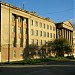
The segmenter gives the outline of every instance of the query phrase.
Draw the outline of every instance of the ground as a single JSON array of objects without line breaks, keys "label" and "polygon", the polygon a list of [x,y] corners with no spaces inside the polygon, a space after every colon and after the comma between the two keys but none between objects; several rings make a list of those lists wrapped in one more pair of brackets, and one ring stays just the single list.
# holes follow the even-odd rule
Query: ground
[{"label": "ground", "polygon": [[68,62],[61,61],[55,62],[57,61],[52,61],[45,63],[41,63],[33,65],[1,65],[0,68],[0,75],[75,75],[75,62],[73,61],[66,61]]}]

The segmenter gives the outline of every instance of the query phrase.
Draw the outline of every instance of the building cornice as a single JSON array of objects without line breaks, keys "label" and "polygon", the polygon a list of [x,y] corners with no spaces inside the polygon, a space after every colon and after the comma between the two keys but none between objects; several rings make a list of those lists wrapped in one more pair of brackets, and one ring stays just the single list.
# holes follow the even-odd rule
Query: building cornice
[{"label": "building cornice", "polygon": [[53,21],[48,18],[45,18],[38,15],[34,13],[28,11],[20,8],[12,5],[4,2],[0,2],[1,4],[6,6],[20,11],[31,15],[41,19],[45,20],[49,22],[55,23],[57,23]]}]

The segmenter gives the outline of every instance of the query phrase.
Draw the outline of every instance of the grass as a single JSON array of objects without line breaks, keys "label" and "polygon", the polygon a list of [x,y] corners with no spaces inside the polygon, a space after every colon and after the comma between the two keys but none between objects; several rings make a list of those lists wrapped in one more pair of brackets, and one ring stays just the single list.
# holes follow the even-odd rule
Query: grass
[{"label": "grass", "polygon": [[66,61],[70,59],[63,57],[50,57],[52,58],[47,58],[35,59],[30,59],[19,61],[15,61],[7,63],[9,62],[0,63],[3,64],[23,64],[21,65],[26,64],[32,64],[44,62],[57,61]]}]

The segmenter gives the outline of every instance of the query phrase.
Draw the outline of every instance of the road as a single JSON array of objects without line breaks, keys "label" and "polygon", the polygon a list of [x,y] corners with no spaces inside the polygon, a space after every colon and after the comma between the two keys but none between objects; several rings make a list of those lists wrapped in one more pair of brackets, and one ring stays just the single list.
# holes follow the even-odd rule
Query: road
[{"label": "road", "polygon": [[[57,63],[59,64],[50,64],[48,63],[49,64],[35,65],[1,65],[0,68],[0,75],[75,75],[75,62],[71,63],[67,62],[65,65],[65,63],[61,64]],[[73,65],[73,63],[74,63],[74,64]]]}]

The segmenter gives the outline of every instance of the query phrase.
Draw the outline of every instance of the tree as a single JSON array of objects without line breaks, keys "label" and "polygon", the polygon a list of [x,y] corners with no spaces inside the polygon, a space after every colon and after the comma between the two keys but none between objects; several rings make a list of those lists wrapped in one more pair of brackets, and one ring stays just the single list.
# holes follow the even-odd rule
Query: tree
[{"label": "tree", "polygon": [[72,52],[72,47],[69,42],[65,39],[61,38],[62,39],[56,39],[52,42],[48,42],[48,47],[51,47],[52,48],[52,52],[53,50],[56,54],[56,56],[64,56],[64,53],[69,54],[73,53]]},{"label": "tree", "polygon": [[29,45],[28,47],[27,45],[23,52],[23,58],[25,59],[29,59],[34,58],[34,55],[38,55],[39,51],[39,46],[35,45]]}]

